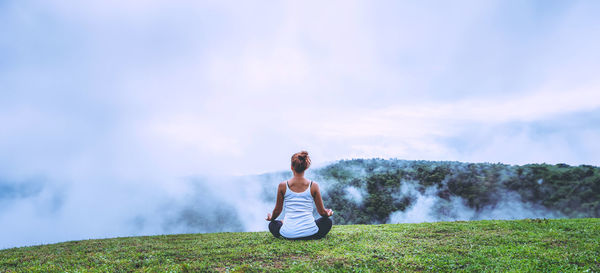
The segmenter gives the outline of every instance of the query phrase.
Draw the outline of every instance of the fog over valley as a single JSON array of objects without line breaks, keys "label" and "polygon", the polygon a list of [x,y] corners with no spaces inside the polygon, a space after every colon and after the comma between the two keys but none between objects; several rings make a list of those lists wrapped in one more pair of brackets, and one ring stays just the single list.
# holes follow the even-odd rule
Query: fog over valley
[{"label": "fog over valley", "polygon": [[464,0],[448,2],[383,1],[342,1],[264,2],[161,0],[135,1],[74,1],[2,0],[0,8],[0,248],[93,238],[178,233],[266,230],[265,215],[273,209],[277,183],[290,178],[290,156],[305,149],[313,162],[306,176],[320,183],[325,204],[335,210],[334,224],[371,224],[490,219],[598,217],[598,168],[600,164],[600,16],[600,1],[544,1]]},{"label": "fog over valley", "polygon": [[[537,164],[521,166],[499,164],[368,159],[357,159],[336,162],[320,168],[310,169],[306,175],[321,184],[325,205],[335,211],[333,219],[336,224],[412,223],[442,221],[498,219],[589,217],[600,217],[600,168],[587,165],[573,167],[565,164],[551,165]],[[13,182],[3,180],[0,184],[0,216],[5,234],[0,242],[2,248],[82,239],[157,234],[256,231],[267,231],[267,223],[264,218],[274,207],[277,184],[291,177],[291,172],[277,172],[258,175],[219,177],[190,177],[179,180],[176,192],[157,187],[142,187],[135,189],[124,187],[99,187],[90,192],[76,188],[60,187],[42,178],[33,178],[25,181]]]}]

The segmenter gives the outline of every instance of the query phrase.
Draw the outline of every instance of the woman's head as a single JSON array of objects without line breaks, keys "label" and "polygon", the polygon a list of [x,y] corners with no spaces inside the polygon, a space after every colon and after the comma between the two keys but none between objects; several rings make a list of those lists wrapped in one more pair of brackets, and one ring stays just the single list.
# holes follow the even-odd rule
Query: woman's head
[{"label": "woman's head", "polygon": [[291,158],[291,165],[293,170],[297,173],[301,173],[308,169],[311,163],[310,158],[307,151],[301,151],[301,152],[295,153]]}]

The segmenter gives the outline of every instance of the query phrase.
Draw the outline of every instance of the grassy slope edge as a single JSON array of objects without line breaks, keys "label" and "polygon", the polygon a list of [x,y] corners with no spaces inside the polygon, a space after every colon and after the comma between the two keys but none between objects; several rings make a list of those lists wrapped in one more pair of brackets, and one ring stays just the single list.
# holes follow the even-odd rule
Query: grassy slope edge
[{"label": "grassy slope edge", "polygon": [[600,218],[583,219],[466,221],[411,224],[364,225],[335,226],[325,239],[317,241],[290,241],[274,238],[267,232],[223,233],[167,235],[75,241],[55,244],[0,250],[0,272],[40,271],[49,272],[83,272],[87,271],[108,272],[128,272],[132,271],[153,272],[237,271],[244,272],[277,271],[440,271],[523,271],[600,272]]}]

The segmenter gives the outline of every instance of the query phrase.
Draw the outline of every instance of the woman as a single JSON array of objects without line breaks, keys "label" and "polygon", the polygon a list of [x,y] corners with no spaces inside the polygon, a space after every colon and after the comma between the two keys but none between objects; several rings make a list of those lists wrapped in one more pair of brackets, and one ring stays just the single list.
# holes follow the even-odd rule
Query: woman
[{"label": "woman", "polygon": [[[288,239],[298,240],[319,239],[323,237],[328,233],[332,226],[332,220],[328,217],[333,215],[333,210],[324,208],[319,187],[317,183],[304,178],[304,172],[310,165],[311,161],[306,151],[302,151],[293,155],[291,159],[291,169],[293,173],[293,178],[285,182],[281,182],[278,187],[276,205],[272,213],[267,214],[266,220],[270,221],[269,226],[270,232],[276,237],[282,237]],[[322,217],[314,221],[313,213],[313,200],[316,207],[317,211]],[[283,221],[275,220],[280,214],[284,206],[286,210],[285,216]]]}]

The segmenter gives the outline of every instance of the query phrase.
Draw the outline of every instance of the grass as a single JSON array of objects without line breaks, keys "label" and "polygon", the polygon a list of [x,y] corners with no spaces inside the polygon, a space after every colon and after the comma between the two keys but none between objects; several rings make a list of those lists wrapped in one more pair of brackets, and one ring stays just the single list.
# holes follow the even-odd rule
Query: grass
[{"label": "grass", "polygon": [[470,271],[526,272],[531,271],[556,272],[600,272],[600,218],[585,219],[559,219],[555,220],[533,219],[509,221],[468,221],[413,224],[361,225],[335,226],[326,238],[316,241],[290,241],[274,238],[267,232],[225,233],[168,235],[75,241],[46,245],[0,250],[0,272],[193,272],[332,271],[342,272],[353,271],[361,272],[382,271]]}]

